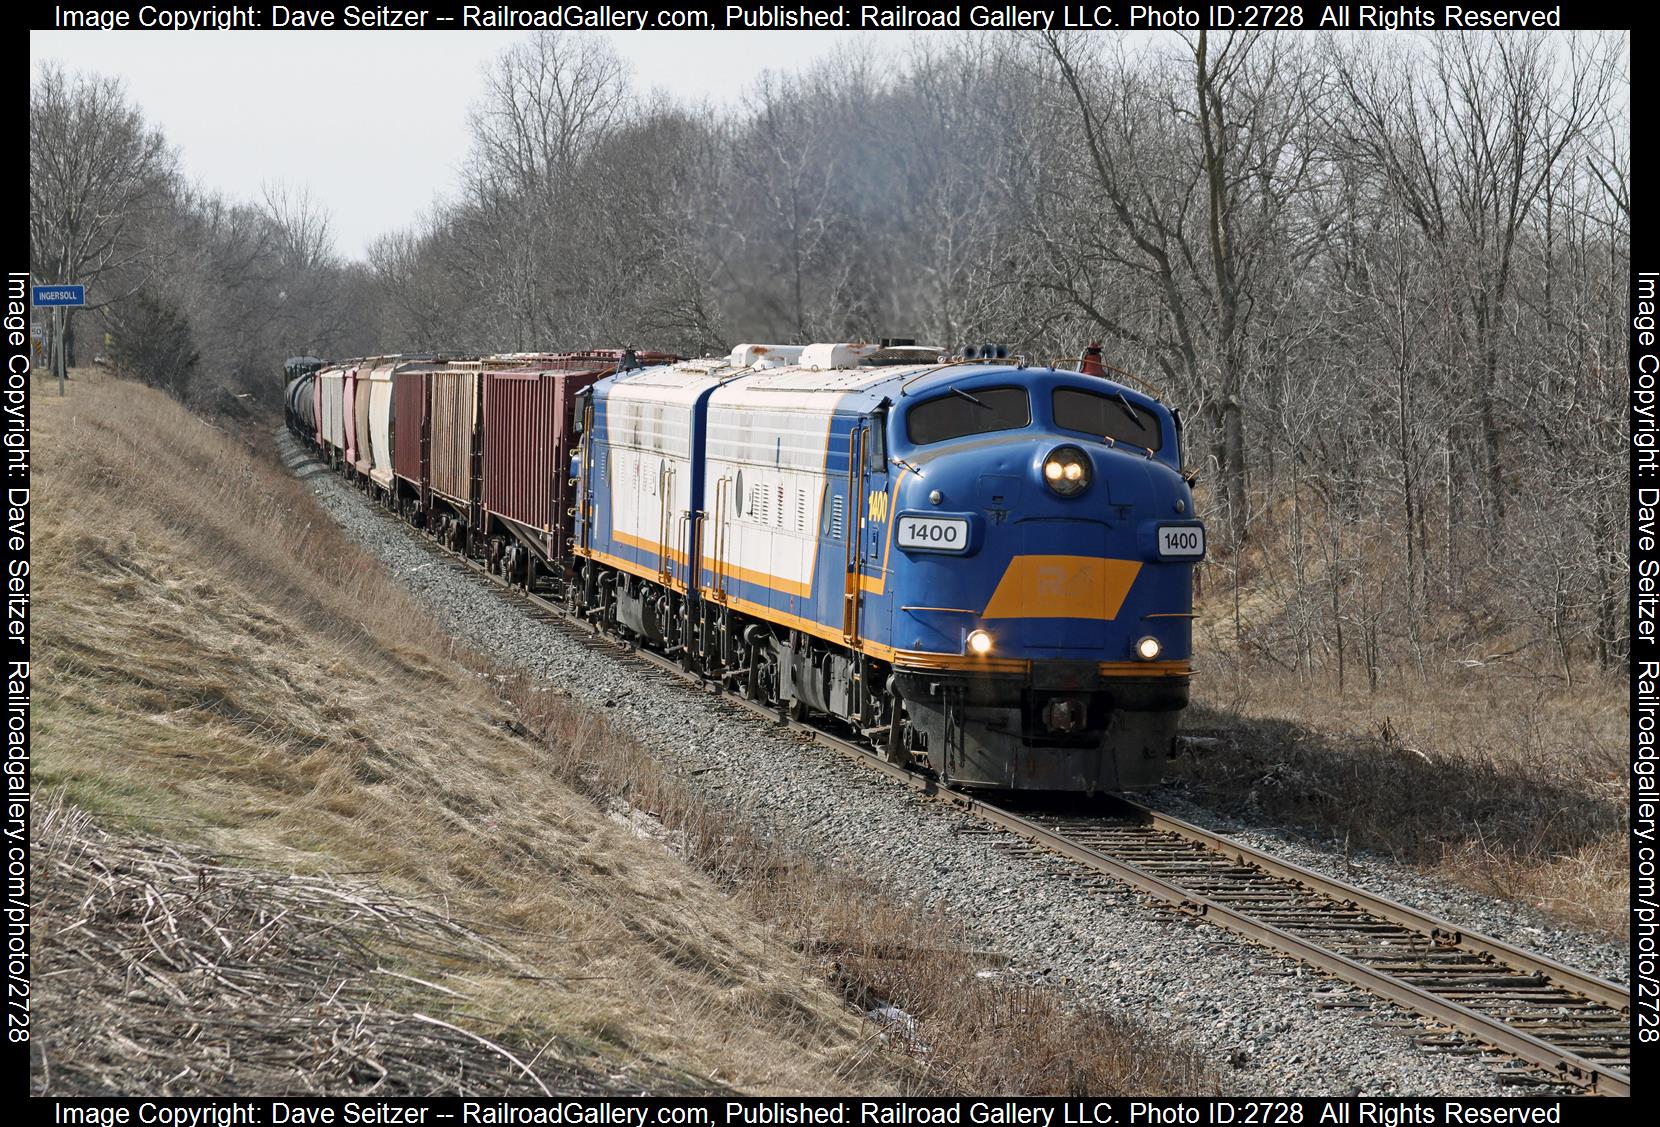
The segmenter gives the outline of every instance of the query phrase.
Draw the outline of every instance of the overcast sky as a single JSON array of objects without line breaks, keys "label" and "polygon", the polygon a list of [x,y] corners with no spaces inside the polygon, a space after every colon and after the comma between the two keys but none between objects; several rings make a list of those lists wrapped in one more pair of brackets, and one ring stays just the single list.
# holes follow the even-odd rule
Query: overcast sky
[{"label": "overcast sky", "polygon": [[[357,258],[377,235],[412,224],[436,197],[453,189],[467,149],[465,114],[481,89],[481,70],[523,32],[213,32],[197,33],[32,31],[30,39],[31,64],[47,59],[124,79],[130,95],[180,152],[191,179],[243,199],[257,199],[262,184],[275,179],[310,185],[332,214],[340,252]],[[659,88],[678,97],[729,103],[765,69],[793,71],[830,54],[849,37],[887,47],[900,45],[909,33],[742,31],[608,33],[634,71],[638,89]]]},{"label": "overcast sky", "polygon": [[[272,179],[308,185],[331,213],[340,252],[358,258],[378,235],[413,224],[438,195],[452,193],[468,147],[465,115],[481,90],[482,69],[526,32],[96,32],[30,31],[31,63],[46,59],[124,79],[131,96],[181,153],[188,175],[204,186],[252,201]],[[601,32],[611,41],[633,70],[637,90],[660,89],[679,98],[730,104],[765,70],[796,71],[832,54],[850,41],[881,51],[901,51],[912,32],[759,31]]]}]

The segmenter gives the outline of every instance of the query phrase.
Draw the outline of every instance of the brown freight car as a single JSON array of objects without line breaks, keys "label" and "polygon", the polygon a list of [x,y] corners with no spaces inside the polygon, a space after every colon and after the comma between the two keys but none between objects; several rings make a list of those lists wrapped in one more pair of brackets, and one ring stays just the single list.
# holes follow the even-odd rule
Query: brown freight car
[{"label": "brown freight car", "polygon": [[[565,511],[575,503],[568,477],[579,393],[618,368],[671,363],[680,359],[672,354],[616,349],[574,353],[520,353],[461,360],[428,360],[391,370],[391,470],[397,508],[454,548],[486,556],[494,568],[524,583],[534,578],[533,560],[547,573],[564,559],[570,522]],[[367,366],[356,387],[367,389]]]},{"label": "brown freight car", "polygon": [[432,368],[414,366],[393,373],[392,442],[392,462],[396,487],[401,502],[412,497],[416,503],[415,511],[425,513],[428,503],[428,447],[430,440],[430,383]]},{"label": "brown freight car", "polygon": [[479,380],[482,366],[478,360],[410,360],[389,370],[390,466],[395,506],[416,524],[429,528],[458,551],[467,544],[468,533],[482,528],[478,478],[481,450]]},{"label": "brown freight car", "polygon": [[482,370],[480,361],[456,361],[430,374],[430,425],[429,463],[430,487],[434,496],[468,514],[478,499],[477,471],[480,452],[479,384]]},{"label": "brown freight car", "polygon": [[631,349],[591,349],[555,354],[537,362],[543,367],[551,369],[577,370],[591,367],[608,369],[607,374],[613,371],[678,363],[683,357],[671,353]]},{"label": "brown freight car", "polygon": [[492,535],[491,562],[504,574],[522,582],[529,578],[530,559],[550,570],[564,558],[570,524],[565,511],[576,502],[569,480],[578,393],[612,371],[611,365],[574,370],[548,370],[538,366],[488,371],[483,375],[483,436],[485,455],[482,477],[483,505]]}]

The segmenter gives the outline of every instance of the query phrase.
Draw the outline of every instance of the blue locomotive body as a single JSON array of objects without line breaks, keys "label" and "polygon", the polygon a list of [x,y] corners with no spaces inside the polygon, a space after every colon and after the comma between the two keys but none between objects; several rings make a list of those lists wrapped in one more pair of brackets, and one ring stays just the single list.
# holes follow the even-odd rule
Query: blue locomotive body
[{"label": "blue locomotive body", "polygon": [[1129,387],[1079,372],[996,363],[919,363],[904,349],[815,344],[771,367],[743,355],[617,374],[594,387],[575,471],[582,483],[575,549],[584,569],[584,604],[594,613],[681,656],[684,662],[780,706],[839,717],[899,761],[926,766],[957,785],[1018,789],[1119,790],[1156,783],[1166,772],[1191,670],[1192,567],[1203,554],[1203,531],[1179,465],[1179,428],[1163,404]]}]

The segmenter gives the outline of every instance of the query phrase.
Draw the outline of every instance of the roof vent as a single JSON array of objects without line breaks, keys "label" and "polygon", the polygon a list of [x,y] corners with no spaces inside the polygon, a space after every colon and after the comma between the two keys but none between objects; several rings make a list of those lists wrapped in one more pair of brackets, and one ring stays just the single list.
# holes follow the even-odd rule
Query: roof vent
[{"label": "roof vent", "polygon": [[801,364],[810,369],[823,370],[856,367],[868,356],[880,350],[880,345],[865,342],[846,342],[842,343],[817,343],[807,346],[801,354]]},{"label": "roof vent", "polygon": [[941,348],[888,339],[879,345],[866,342],[822,343],[810,345],[803,351],[800,361],[803,367],[820,370],[844,368],[896,365],[913,365],[937,363],[943,352]]},{"label": "roof vent", "polygon": [[776,368],[798,363],[806,346],[749,343],[734,346],[728,358],[732,367]]}]

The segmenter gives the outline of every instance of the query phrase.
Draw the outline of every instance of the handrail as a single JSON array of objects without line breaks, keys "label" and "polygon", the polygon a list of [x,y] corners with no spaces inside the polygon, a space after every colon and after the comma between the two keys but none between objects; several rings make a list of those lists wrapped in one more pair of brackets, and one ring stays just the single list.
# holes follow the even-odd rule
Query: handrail
[{"label": "handrail", "polygon": [[659,580],[666,586],[670,585],[672,570],[669,553],[669,519],[668,482],[671,471],[665,462],[659,469],[658,497],[660,510],[659,523],[659,563],[658,572]]},{"label": "handrail", "polygon": [[714,518],[714,550],[711,566],[712,588],[716,598],[725,601],[724,571],[725,541],[723,516],[725,504],[725,489],[730,479],[724,476],[716,480],[715,489]]},{"label": "handrail", "polygon": [[844,591],[844,609],[843,638],[849,645],[856,643],[858,636],[858,608],[861,589],[860,574],[860,552],[863,528],[859,518],[862,509],[864,476],[862,450],[863,427],[857,427],[850,431],[848,477],[849,499],[847,527],[846,585]]}]

